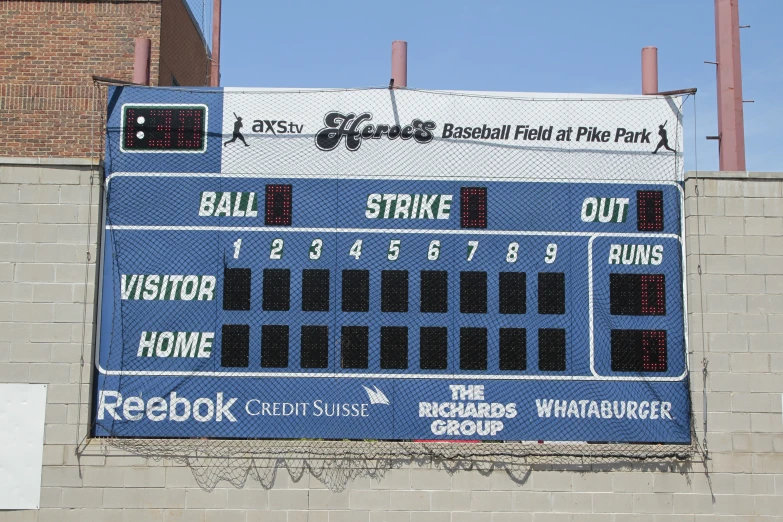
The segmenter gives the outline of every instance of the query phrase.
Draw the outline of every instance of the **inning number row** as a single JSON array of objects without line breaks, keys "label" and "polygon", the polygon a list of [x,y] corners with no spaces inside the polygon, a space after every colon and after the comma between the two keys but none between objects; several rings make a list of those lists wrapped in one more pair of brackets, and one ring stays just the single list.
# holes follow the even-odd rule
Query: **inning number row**
[{"label": "inning number row", "polygon": [[[278,260],[283,258],[285,243],[283,238],[276,238],[271,241],[269,259]],[[319,238],[314,238],[311,243],[308,252],[309,260],[319,260],[324,250],[324,241]],[[402,240],[396,239],[391,239],[388,246],[387,259],[393,261],[398,260],[402,249]],[[427,259],[431,261],[436,261],[440,258],[441,250],[441,240],[431,240],[426,253]],[[519,242],[509,242],[505,258],[507,263],[514,263],[519,259]],[[544,261],[548,264],[554,263],[557,257],[558,245],[554,243],[548,243],[544,253]],[[348,251],[348,255],[358,260],[362,256],[364,240],[356,239]],[[466,260],[471,262],[479,247],[479,240],[466,241]],[[233,258],[239,259],[242,246],[242,238],[238,238],[233,244],[234,249]]]}]

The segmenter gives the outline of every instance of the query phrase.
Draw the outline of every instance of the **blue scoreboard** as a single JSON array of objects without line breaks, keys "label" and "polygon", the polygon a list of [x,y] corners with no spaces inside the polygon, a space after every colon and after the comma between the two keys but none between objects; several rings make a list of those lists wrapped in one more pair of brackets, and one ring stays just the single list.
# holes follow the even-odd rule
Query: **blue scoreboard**
[{"label": "blue scoreboard", "polygon": [[[109,97],[94,418],[96,436],[611,442],[620,443],[690,443],[690,415],[683,271],[681,154],[681,132],[673,100],[633,98],[629,110],[588,120],[607,99],[532,99],[511,95],[485,97],[451,93],[367,91],[182,90],[115,88]],[[659,137],[669,143],[652,154]]]}]

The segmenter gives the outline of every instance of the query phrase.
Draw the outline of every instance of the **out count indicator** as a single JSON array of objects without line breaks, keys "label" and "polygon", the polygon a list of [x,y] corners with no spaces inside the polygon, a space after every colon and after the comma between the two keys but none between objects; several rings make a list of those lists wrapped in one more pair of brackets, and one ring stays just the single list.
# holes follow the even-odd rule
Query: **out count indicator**
[{"label": "out count indicator", "polygon": [[154,152],[158,151],[203,152],[206,147],[206,107],[201,105],[187,106],[128,106],[124,106],[121,142],[122,150],[128,152]]}]

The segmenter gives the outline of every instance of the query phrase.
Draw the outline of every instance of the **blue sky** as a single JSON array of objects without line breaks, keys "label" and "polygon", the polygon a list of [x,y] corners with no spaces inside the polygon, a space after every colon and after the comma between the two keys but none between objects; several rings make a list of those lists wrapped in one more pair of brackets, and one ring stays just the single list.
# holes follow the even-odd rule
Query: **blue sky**
[{"label": "blue sky", "polygon": [[[717,142],[703,138],[717,133],[715,67],[702,63],[715,57],[713,0],[637,0],[475,1],[384,2],[223,0],[221,85],[257,87],[356,87],[388,85],[392,40],[408,40],[408,84],[409,88],[540,92],[641,93],[640,55],[642,46],[655,45],[659,50],[659,89],[664,90],[697,87],[695,141],[693,100],[686,104],[686,169],[693,170],[697,154],[699,170],[718,169]],[[741,33],[744,98],[756,101],[745,105],[745,123],[747,168],[756,171],[783,171],[783,153],[779,153],[783,110],[780,86],[783,82],[783,0],[740,0],[741,25],[752,25]]]}]

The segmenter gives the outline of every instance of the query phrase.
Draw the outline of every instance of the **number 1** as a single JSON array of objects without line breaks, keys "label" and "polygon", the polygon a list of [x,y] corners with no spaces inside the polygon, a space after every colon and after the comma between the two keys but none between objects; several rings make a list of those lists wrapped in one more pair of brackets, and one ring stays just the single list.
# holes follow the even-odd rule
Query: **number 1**
[{"label": "number 1", "polygon": [[240,251],[242,240],[243,239],[239,238],[233,243],[234,249],[233,259],[238,259]]}]

